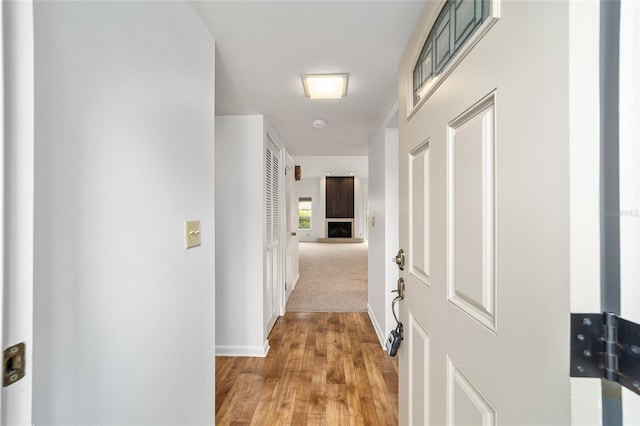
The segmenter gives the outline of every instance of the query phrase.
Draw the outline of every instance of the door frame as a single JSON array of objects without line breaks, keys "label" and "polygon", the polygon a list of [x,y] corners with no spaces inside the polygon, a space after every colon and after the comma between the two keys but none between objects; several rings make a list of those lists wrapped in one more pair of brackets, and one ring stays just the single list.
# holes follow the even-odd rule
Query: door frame
[{"label": "door frame", "polygon": [[2,68],[3,72],[2,89],[3,98],[2,121],[3,138],[0,170],[2,185],[0,192],[2,196],[2,262],[0,267],[2,271],[2,349],[21,342],[26,343],[26,375],[20,381],[2,389],[1,424],[32,424],[33,342],[34,240],[34,157],[35,151],[34,128],[34,49],[34,6],[32,0],[16,2],[2,2]]},{"label": "door frame", "polygon": [[[620,6],[620,66],[619,81],[620,89],[619,110],[620,210],[619,214],[621,239],[620,244],[621,255],[620,260],[620,279],[621,317],[640,324],[640,268],[637,261],[640,256],[640,148],[637,142],[640,138],[640,125],[637,120],[640,109],[640,85],[637,76],[640,71],[640,4],[634,1],[622,0]],[[623,424],[640,424],[640,397],[630,390],[622,389],[622,404]]]},{"label": "door frame", "polygon": [[[285,222],[284,226],[285,250],[285,266],[283,298],[281,304],[281,316],[285,314],[287,301],[297,283],[299,276],[298,268],[294,268],[292,272],[292,279],[289,288],[286,284],[288,269],[291,263],[297,263],[299,259],[297,255],[290,259],[290,245],[299,243],[297,235],[298,229],[297,224],[297,211],[298,203],[295,188],[295,163],[291,155],[285,150],[284,158],[285,172],[284,178],[285,182],[284,187],[284,210]],[[290,235],[294,232],[296,235]],[[297,254],[297,246],[295,250]]]},{"label": "door frame", "polygon": [[[574,313],[591,312],[600,312],[601,305],[600,284],[600,95],[600,1],[590,2],[570,2],[569,9],[569,93],[569,142],[570,180],[569,185],[570,207],[570,311]],[[572,424],[602,424],[602,402],[601,379],[570,378]]]},{"label": "door frame", "polygon": [[[5,76],[4,70],[5,66],[4,47],[5,40],[4,27],[4,7],[0,7],[0,83],[0,103],[0,187],[0,199],[2,200],[0,211],[0,340],[2,349],[4,349],[4,323],[3,319],[4,315],[4,294],[6,285],[5,278],[5,229],[6,225],[5,218],[6,212],[8,207],[5,196],[5,153],[7,146],[5,135],[5,93],[4,86]],[[3,412],[3,402],[4,396],[0,394],[0,424],[2,424]]]}]

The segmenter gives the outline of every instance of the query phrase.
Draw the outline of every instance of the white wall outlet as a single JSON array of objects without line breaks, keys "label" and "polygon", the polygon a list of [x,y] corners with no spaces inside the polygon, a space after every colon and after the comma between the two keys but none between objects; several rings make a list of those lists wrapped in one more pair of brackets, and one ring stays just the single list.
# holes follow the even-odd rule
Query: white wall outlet
[{"label": "white wall outlet", "polygon": [[376,218],[377,217],[373,216],[371,218],[371,227],[375,227],[376,225]]},{"label": "white wall outlet", "polygon": [[199,220],[195,221],[184,221],[185,239],[185,249],[187,249],[201,245],[200,221]]}]

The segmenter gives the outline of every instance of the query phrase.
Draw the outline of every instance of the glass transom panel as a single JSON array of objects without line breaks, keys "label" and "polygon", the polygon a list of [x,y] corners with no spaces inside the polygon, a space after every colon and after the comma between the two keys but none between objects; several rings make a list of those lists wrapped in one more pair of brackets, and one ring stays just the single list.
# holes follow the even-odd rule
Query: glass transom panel
[{"label": "glass transom panel", "polygon": [[469,38],[481,25],[489,15],[490,9],[490,0],[448,0],[445,4],[437,18],[424,44],[413,71],[413,104],[416,105],[424,95],[430,81],[444,70],[446,66]]}]

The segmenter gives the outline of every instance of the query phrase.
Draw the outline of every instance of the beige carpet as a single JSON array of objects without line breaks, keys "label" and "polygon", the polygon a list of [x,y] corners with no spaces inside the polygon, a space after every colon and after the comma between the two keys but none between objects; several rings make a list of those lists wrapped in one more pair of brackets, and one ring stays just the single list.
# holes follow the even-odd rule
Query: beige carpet
[{"label": "beige carpet", "polygon": [[297,285],[290,297],[286,307],[288,311],[299,312],[359,312],[367,310],[368,263],[368,243],[315,243],[305,242],[299,244],[300,254],[300,277]]}]

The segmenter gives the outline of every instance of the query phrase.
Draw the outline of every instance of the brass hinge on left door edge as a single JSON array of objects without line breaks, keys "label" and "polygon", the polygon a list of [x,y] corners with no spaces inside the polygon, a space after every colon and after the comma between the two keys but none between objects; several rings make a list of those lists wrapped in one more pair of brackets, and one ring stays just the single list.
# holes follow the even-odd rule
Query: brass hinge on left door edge
[{"label": "brass hinge on left door edge", "polygon": [[20,380],[25,376],[26,364],[26,347],[25,343],[20,343],[4,350],[4,362],[3,387],[6,387]]},{"label": "brass hinge on left door edge", "polygon": [[606,312],[601,314],[571,314],[571,348],[570,377],[583,377],[600,378],[616,382],[640,395],[640,325],[621,318],[612,313]]}]

